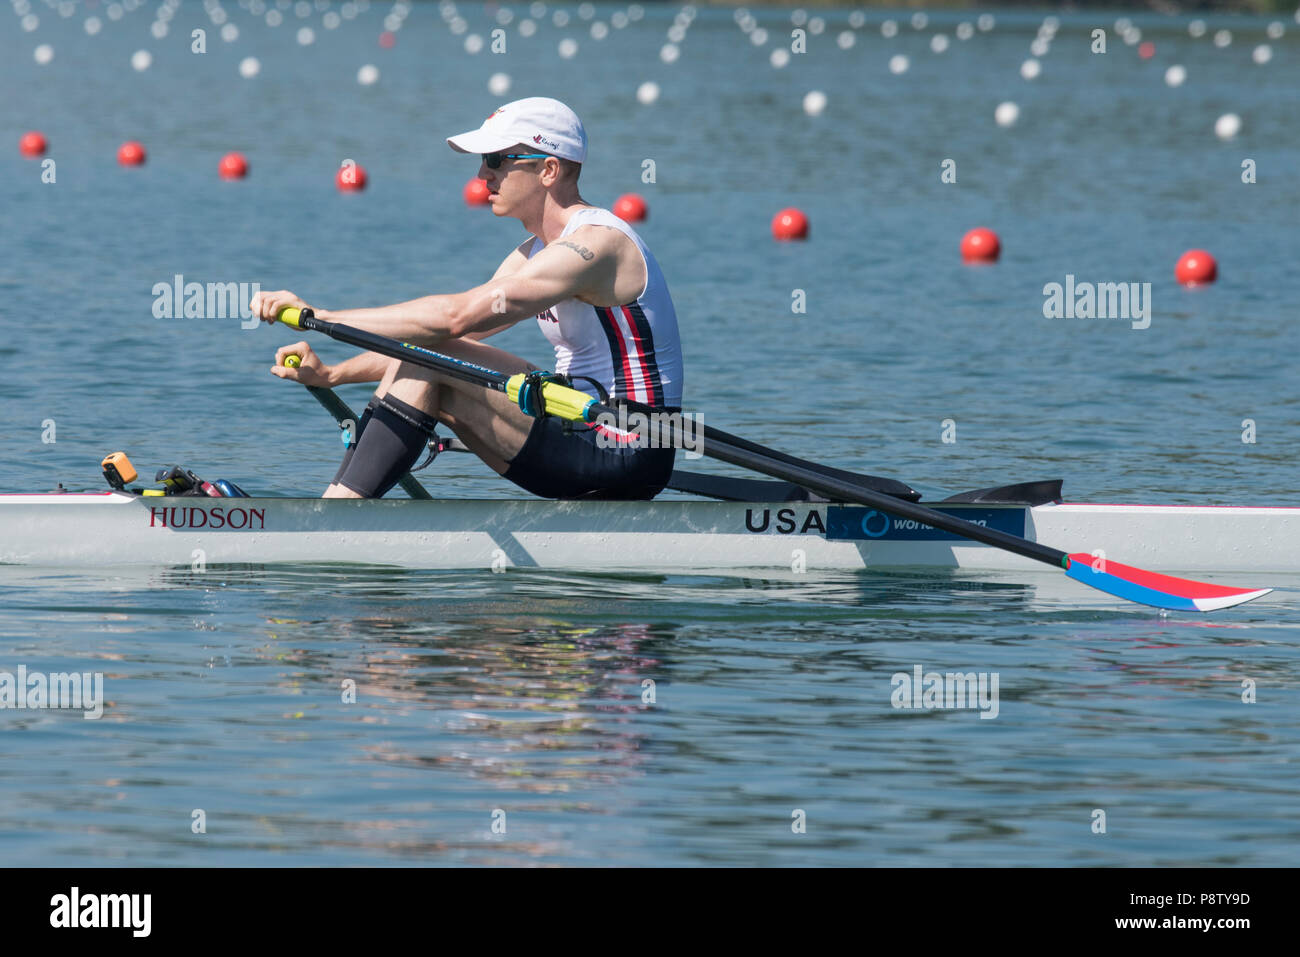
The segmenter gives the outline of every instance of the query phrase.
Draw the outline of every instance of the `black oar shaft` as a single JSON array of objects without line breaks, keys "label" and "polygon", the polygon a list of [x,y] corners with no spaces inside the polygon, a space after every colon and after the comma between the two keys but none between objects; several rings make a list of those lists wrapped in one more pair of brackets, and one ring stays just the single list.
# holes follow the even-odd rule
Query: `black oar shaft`
[{"label": "black oar shaft", "polygon": [[873,507],[894,517],[913,520],[958,536],[987,544],[1060,568],[1066,565],[1067,553],[996,529],[988,528],[918,504],[871,491],[829,475],[785,462],[757,452],[716,440],[711,440],[706,436],[699,450],[705,455],[799,485],[830,499]]},{"label": "black oar shaft", "polygon": [[[833,500],[872,507],[895,517],[913,520],[961,537],[994,546],[1058,568],[1068,567],[1068,553],[999,530],[988,528],[888,494],[875,492],[837,476],[820,471],[815,464],[789,456],[714,429],[705,428],[701,451],[704,455],[796,484]],[[318,320],[306,309],[291,325],[321,333],[343,342],[437,371],[504,392],[508,377],[498,372],[350,326]],[[591,418],[604,414],[617,418],[618,409],[594,402],[589,410]],[[673,441],[684,443],[692,437],[685,435],[678,418],[673,420]]]},{"label": "black oar shaft", "polygon": [[343,324],[322,321],[305,310],[293,324],[299,328],[319,332],[342,342],[438,371],[450,376],[503,391],[509,377],[502,373],[416,346]]}]

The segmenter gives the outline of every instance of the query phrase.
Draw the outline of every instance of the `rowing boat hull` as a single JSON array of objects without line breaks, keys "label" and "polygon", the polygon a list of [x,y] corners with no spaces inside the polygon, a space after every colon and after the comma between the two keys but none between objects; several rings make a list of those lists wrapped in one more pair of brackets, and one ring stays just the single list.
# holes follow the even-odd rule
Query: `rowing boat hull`
[{"label": "rowing boat hull", "polygon": [[[933,567],[994,571],[1046,570],[1044,565],[913,523],[899,522],[868,508],[808,503],[759,504],[663,499],[652,502],[559,502],[539,500],[379,500],[147,498],[110,493],[0,495],[0,563],[45,566],[244,564],[338,562],[448,569],[527,567],[581,570],[659,571],[784,569],[791,570]],[[1300,508],[1206,507],[1066,504],[1035,506],[943,506],[944,511],[1073,552],[1103,551],[1107,558],[1172,572],[1248,572],[1300,573]]]}]

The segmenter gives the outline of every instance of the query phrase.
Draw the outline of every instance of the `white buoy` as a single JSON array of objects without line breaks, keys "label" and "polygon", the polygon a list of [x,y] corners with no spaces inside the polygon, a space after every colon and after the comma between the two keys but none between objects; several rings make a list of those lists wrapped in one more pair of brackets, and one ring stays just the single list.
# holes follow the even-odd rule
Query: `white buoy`
[{"label": "white buoy", "polygon": [[1226,29],[1217,30],[1213,37],[1213,42],[1216,47],[1221,48],[1225,48],[1231,44],[1232,40],[1232,35],[1230,31]]},{"label": "white buoy", "polygon": [[768,32],[764,29],[760,27],[754,29],[749,35],[752,43],[756,46],[760,46],[766,44],[768,39]]},{"label": "white buoy", "polygon": [[253,56],[243,58],[238,67],[240,75],[244,78],[250,79],[256,76],[260,73],[261,67],[260,60]]},{"label": "white buoy", "polygon": [[646,105],[650,105],[657,101],[660,95],[660,88],[658,84],[652,81],[646,81],[639,86],[636,92],[636,97],[639,103]]},{"label": "white buoy", "polygon": [[46,65],[52,61],[54,55],[54,51],[52,46],[48,44],[41,44],[36,47],[33,54],[35,62],[40,65]]},{"label": "white buoy", "polygon": [[1164,77],[1166,84],[1172,88],[1176,88],[1182,85],[1185,81],[1187,77],[1187,71],[1183,66],[1175,64],[1170,66],[1166,71]]},{"label": "white buoy", "polygon": [[571,38],[566,37],[559,42],[557,49],[559,56],[564,59],[571,59],[577,54],[579,47],[578,43]]},{"label": "white buoy", "polygon": [[883,37],[888,39],[896,36],[898,32],[898,23],[890,18],[882,22],[880,30]]},{"label": "white buoy", "polygon": [[1035,80],[1041,73],[1041,64],[1039,60],[1031,58],[1023,62],[1020,68],[1020,74],[1024,80]]},{"label": "white buoy", "polygon": [[1215,133],[1222,140],[1227,141],[1235,138],[1240,131],[1242,124],[1240,117],[1233,113],[1228,113],[1219,117],[1215,124]]},{"label": "white buoy", "polygon": [[948,48],[950,44],[949,38],[945,34],[939,33],[931,36],[930,47],[933,53],[938,54],[944,53]]},{"label": "white buoy", "polygon": [[853,47],[856,41],[856,34],[851,30],[846,29],[840,32],[837,36],[837,44],[840,49],[847,50]]},{"label": "white buoy", "polygon": [[994,29],[996,22],[992,14],[985,13],[980,15],[977,19],[977,27],[982,32],[988,32]]},{"label": "white buoy", "polygon": [[302,27],[297,32],[296,39],[299,45],[308,46],[315,42],[315,34],[311,27]]},{"label": "white buoy", "polygon": [[1039,37],[1031,42],[1030,50],[1032,57],[1039,58],[1046,56],[1050,50],[1050,42],[1042,37]]},{"label": "white buoy", "polygon": [[231,43],[236,41],[239,36],[239,31],[237,26],[233,23],[226,23],[221,29],[220,34],[221,38],[224,42]]},{"label": "white buoy", "polygon": [[1006,101],[999,104],[995,110],[995,121],[999,127],[1008,128],[1014,125],[1018,120],[1020,113],[1020,109],[1016,103],[1010,101]]},{"label": "white buoy", "polygon": [[520,21],[518,28],[519,35],[526,38],[533,36],[537,32],[538,26],[534,20],[526,18]]},{"label": "white buoy", "polygon": [[911,17],[911,24],[914,30],[924,30],[928,23],[928,15],[922,11],[918,11]]},{"label": "white buoy", "polygon": [[102,21],[98,17],[91,16],[84,21],[83,28],[87,34],[93,36],[99,33],[102,28]]},{"label": "white buoy", "polygon": [[805,113],[811,116],[818,116],[825,110],[827,103],[827,97],[822,91],[814,90],[806,94],[802,103]]},{"label": "white buoy", "polygon": [[906,55],[900,54],[896,54],[890,58],[888,65],[890,72],[895,75],[900,75],[906,72],[910,67],[910,60]]},{"label": "white buoy", "polygon": [[1255,47],[1252,52],[1252,60],[1259,65],[1263,65],[1269,62],[1272,58],[1272,50],[1269,44],[1260,44]]},{"label": "white buoy", "polygon": [[667,43],[660,49],[660,60],[666,64],[674,63],[680,57],[680,48],[673,44]]},{"label": "white buoy", "polygon": [[141,49],[135,52],[131,58],[131,65],[134,70],[138,72],[143,72],[149,69],[152,64],[153,57],[150,51]]},{"label": "white buoy", "polygon": [[266,13],[265,20],[267,26],[273,28],[279,26],[283,21],[283,14],[278,10],[270,10]]},{"label": "white buoy", "polygon": [[609,35],[610,27],[602,21],[597,21],[592,24],[589,32],[592,39],[599,41],[604,39]]},{"label": "white buoy", "polygon": [[1275,40],[1279,39],[1284,35],[1285,31],[1284,24],[1280,21],[1273,21],[1268,26],[1266,32],[1269,38]]},{"label": "white buoy", "polygon": [[494,74],[489,78],[488,85],[489,92],[495,96],[503,96],[509,91],[511,84],[511,77],[502,71]]},{"label": "white buoy", "polygon": [[958,40],[964,42],[969,40],[975,34],[974,26],[968,22],[961,22],[956,26],[955,34]]},{"label": "white buoy", "polygon": [[769,58],[771,66],[777,69],[781,69],[788,65],[792,54],[784,47],[775,47],[772,51]]},{"label": "white buoy", "polygon": [[380,75],[378,68],[371,64],[365,64],[358,71],[357,80],[360,85],[367,86],[375,84],[378,80]]},{"label": "white buoy", "polygon": [[1188,28],[1189,35],[1194,38],[1199,38],[1205,35],[1207,29],[1207,25],[1205,21],[1200,19],[1194,19],[1189,23]]}]

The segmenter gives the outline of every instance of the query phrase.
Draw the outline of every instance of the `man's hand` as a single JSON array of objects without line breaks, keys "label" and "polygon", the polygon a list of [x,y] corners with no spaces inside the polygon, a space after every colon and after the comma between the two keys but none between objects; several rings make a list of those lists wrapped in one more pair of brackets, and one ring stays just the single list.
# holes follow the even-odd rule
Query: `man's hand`
[{"label": "man's hand", "polygon": [[[311,386],[328,388],[331,384],[331,368],[325,365],[304,340],[277,350],[275,364],[270,371],[279,377]],[[283,365],[285,358],[290,355],[297,355],[301,361],[297,368]]]},{"label": "man's hand", "polygon": [[274,323],[282,310],[290,307],[302,309],[308,307],[307,303],[291,292],[286,290],[277,291],[259,291],[253,297],[250,303],[250,310],[251,314],[269,323]]}]

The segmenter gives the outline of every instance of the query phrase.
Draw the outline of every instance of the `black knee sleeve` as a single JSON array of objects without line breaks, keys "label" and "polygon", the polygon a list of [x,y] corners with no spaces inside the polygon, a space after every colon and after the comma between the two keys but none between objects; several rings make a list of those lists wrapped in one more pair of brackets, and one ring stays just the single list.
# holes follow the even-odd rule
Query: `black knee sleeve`
[{"label": "black knee sleeve", "polygon": [[435,432],[437,421],[425,412],[393,397],[387,396],[371,403],[358,426],[357,436],[345,457],[334,481],[366,498],[378,498],[386,494],[415,463]]},{"label": "black knee sleeve", "polygon": [[361,436],[370,420],[379,401],[378,397],[374,396],[370,400],[359,421],[355,423],[345,453],[331,484],[338,484],[347,470],[359,442]]}]

